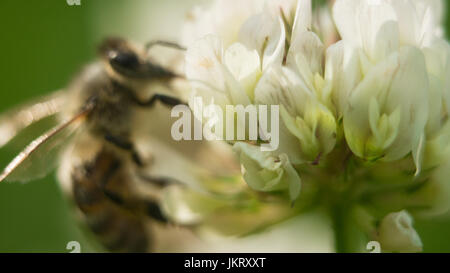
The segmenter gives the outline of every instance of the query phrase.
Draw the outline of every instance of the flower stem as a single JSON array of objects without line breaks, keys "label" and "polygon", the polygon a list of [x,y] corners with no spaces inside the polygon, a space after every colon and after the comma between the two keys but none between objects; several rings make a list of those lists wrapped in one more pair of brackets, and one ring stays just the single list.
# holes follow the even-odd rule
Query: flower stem
[{"label": "flower stem", "polygon": [[352,246],[352,235],[350,231],[351,220],[350,213],[351,209],[349,205],[345,204],[337,204],[332,211],[332,216],[334,225],[335,239],[335,248],[337,253],[347,253],[356,252]]}]

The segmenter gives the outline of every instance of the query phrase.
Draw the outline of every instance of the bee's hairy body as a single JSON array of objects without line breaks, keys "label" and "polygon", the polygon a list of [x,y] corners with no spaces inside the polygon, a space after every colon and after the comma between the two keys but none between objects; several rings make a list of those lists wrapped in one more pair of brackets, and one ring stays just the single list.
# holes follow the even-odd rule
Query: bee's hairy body
[{"label": "bee's hairy body", "polygon": [[[148,233],[149,229],[145,222],[149,217],[162,222],[167,221],[163,215],[156,200],[145,198],[136,191],[132,180],[137,178],[132,172],[131,164],[139,167],[144,164],[135,150],[131,139],[131,135],[134,112],[137,107],[152,106],[155,101],[160,101],[167,105],[174,105],[180,103],[177,99],[162,95],[155,95],[147,102],[139,100],[139,90],[155,80],[170,80],[176,76],[171,72],[153,64],[145,62],[141,56],[128,46],[125,41],[114,39],[105,42],[100,49],[101,55],[105,60],[93,64],[87,67],[68,89],[69,94],[66,108],[62,115],[70,116],[89,105],[93,106],[87,115],[85,125],[89,136],[101,144],[93,156],[70,167],[71,173],[70,177],[72,194],[76,204],[85,217],[87,224],[109,250],[124,252],[142,252],[150,250],[152,238]],[[120,54],[134,54],[130,58],[138,58],[139,63],[127,67],[130,61],[124,60],[124,67],[113,67],[111,58],[114,54],[120,58]],[[135,68],[137,76],[133,74]]]},{"label": "bee's hairy body", "polygon": [[[84,215],[87,223],[90,228],[98,237],[105,247],[112,251],[129,252],[146,252],[149,248],[151,237],[148,236],[148,229],[145,225],[145,215],[141,214],[138,200],[133,200],[137,197],[130,190],[130,177],[120,158],[110,151],[102,150],[92,161],[83,163],[82,165],[75,168],[72,174],[72,187],[74,200],[80,210]],[[123,203],[128,201],[136,207],[126,207]],[[127,198],[132,200],[122,200]]]},{"label": "bee's hairy body", "polygon": [[86,69],[86,70],[74,83],[70,91],[74,92],[71,97],[75,99],[67,101],[73,106],[69,106],[70,116],[88,103],[91,98],[95,98],[95,106],[87,117],[87,124],[89,132],[99,137],[103,137],[106,134],[127,137],[132,128],[130,124],[132,120],[134,106],[131,98],[133,90],[127,88],[114,79],[110,77],[109,73],[105,70],[101,63],[95,63]]},{"label": "bee's hairy body", "polygon": [[59,113],[61,122],[32,141],[10,162],[0,174],[0,181],[26,181],[44,176],[59,163],[58,176],[64,190],[69,191],[79,209],[85,217],[90,228],[96,233],[107,248],[114,251],[131,252],[139,252],[151,250],[153,239],[149,233],[148,218],[164,223],[168,223],[159,206],[160,189],[174,180],[166,178],[148,176],[144,168],[149,164],[136,149],[134,141],[135,134],[140,128],[136,113],[138,108],[152,107],[158,101],[170,107],[183,103],[178,99],[148,89],[155,83],[168,83],[173,79],[181,77],[170,70],[156,64],[146,55],[149,47],[159,44],[184,49],[178,45],[168,42],[156,41],[141,49],[120,38],[108,38],[99,47],[99,61],[87,66],[64,91],[55,93],[48,97],[0,116],[0,147],[6,144],[21,131],[31,125]]},{"label": "bee's hairy body", "polygon": [[[144,223],[145,215],[141,215],[139,212],[123,206],[123,196],[129,196],[132,182],[131,177],[126,168],[128,159],[126,151],[121,151],[103,139],[106,135],[113,135],[128,140],[130,136],[133,107],[130,96],[129,90],[110,77],[108,73],[99,62],[89,67],[74,84],[76,94],[72,97],[79,99],[77,109],[88,103],[91,98],[95,98],[95,106],[86,118],[87,133],[98,140],[101,144],[101,148],[96,152],[95,156],[71,168],[72,172],[71,176],[72,194],[75,203],[83,214],[87,224],[106,248],[112,251],[131,252],[144,252],[148,250],[150,237]],[[114,189],[114,194],[106,192],[112,188]]]}]

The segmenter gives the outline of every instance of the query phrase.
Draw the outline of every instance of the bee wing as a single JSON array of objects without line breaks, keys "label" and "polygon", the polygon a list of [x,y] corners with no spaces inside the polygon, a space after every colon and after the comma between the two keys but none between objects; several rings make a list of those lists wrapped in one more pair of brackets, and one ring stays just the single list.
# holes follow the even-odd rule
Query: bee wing
[{"label": "bee wing", "polygon": [[69,143],[68,138],[72,136],[76,130],[90,111],[90,109],[85,109],[69,120],[51,129],[33,141],[9,163],[0,175],[0,182],[4,180],[13,181],[27,181],[33,178],[37,178],[45,176],[48,172],[54,168],[59,158],[59,152],[65,143]]},{"label": "bee wing", "polygon": [[24,129],[45,119],[53,116],[60,112],[64,101],[65,92],[61,90],[53,93],[38,100],[27,103],[8,111],[0,116],[0,147],[1,147],[7,144]]}]

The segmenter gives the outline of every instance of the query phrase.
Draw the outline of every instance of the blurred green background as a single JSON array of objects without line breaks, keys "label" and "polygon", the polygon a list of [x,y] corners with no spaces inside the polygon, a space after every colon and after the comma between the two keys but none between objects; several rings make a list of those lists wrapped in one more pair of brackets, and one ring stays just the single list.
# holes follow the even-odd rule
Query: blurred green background
[{"label": "blurred green background", "polygon": [[[178,31],[168,31],[183,20],[185,9],[199,1],[191,0],[81,0],[81,6],[69,6],[65,0],[0,0],[0,27],[1,31],[0,54],[0,112],[29,99],[62,88],[82,66],[95,58],[95,46],[105,35],[118,35],[140,41],[155,39],[175,39]],[[26,184],[0,183],[0,252],[67,252],[66,247],[67,242],[76,240],[82,243],[82,252],[99,250],[84,235],[69,203],[60,190],[53,173],[46,178]],[[438,219],[416,221],[416,227],[423,241],[426,252],[450,252],[450,220]],[[0,166],[5,166],[14,155],[0,149]],[[448,17],[445,23],[450,34],[450,21]]]}]

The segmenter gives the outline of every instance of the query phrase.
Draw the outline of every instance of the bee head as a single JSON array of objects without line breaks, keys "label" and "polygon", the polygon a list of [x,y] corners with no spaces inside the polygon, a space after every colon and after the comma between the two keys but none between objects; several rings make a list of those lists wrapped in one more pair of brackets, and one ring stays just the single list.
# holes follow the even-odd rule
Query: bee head
[{"label": "bee head", "polygon": [[123,39],[119,38],[106,38],[101,44],[99,48],[99,54],[102,59],[116,72],[124,76],[133,76],[142,64],[139,56],[137,50],[132,47],[128,42]]},{"label": "bee head", "polygon": [[131,79],[141,79],[145,80],[158,79],[166,79],[176,77],[171,71],[167,70],[160,66],[151,62],[147,57],[144,51],[141,51],[125,40],[121,38],[106,38],[101,44],[99,48],[99,54],[103,61],[116,73],[123,77]]}]

